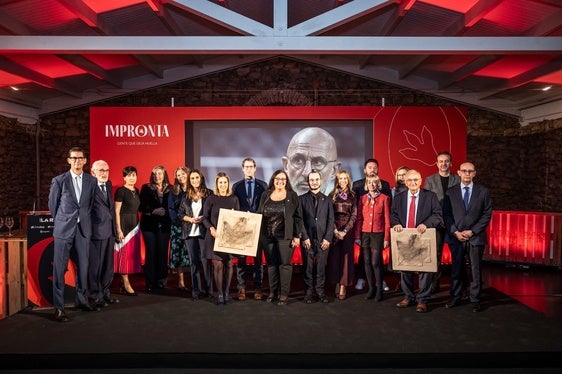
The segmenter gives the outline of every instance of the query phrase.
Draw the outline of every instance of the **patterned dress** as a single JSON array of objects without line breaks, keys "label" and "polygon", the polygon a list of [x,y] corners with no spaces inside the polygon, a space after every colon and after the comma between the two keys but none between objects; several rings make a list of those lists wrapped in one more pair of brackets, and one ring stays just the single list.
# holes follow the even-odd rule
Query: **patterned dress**
[{"label": "patterned dress", "polygon": [[172,222],[171,226],[170,243],[170,250],[169,269],[176,269],[189,266],[190,261],[186,244],[184,239],[182,239],[182,224],[181,220],[178,216],[178,213],[182,198],[185,194],[183,191],[176,195],[171,191],[169,195],[169,211]]}]

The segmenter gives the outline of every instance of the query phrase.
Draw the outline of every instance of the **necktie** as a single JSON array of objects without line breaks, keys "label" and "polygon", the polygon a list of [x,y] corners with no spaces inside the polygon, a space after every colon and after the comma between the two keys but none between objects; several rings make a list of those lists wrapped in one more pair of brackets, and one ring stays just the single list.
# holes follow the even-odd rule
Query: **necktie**
[{"label": "necktie", "polygon": [[409,207],[409,212],[408,219],[407,228],[415,228],[415,202],[416,196],[412,195],[414,196],[411,196],[411,201]]},{"label": "necktie", "polygon": [[106,201],[108,200],[107,197],[107,193],[105,183],[102,183],[100,186],[103,194]]},{"label": "necktie", "polygon": [[76,184],[75,189],[76,187],[76,196],[78,201],[80,201],[81,191],[80,176],[76,176],[75,178]]},{"label": "necktie", "polygon": [[251,179],[250,178],[247,182],[247,197],[249,201],[252,201],[252,184],[253,180]]},{"label": "necktie", "polygon": [[465,209],[467,209],[469,204],[469,187],[464,187],[465,192],[464,193],[463,201],[464,203]]}]

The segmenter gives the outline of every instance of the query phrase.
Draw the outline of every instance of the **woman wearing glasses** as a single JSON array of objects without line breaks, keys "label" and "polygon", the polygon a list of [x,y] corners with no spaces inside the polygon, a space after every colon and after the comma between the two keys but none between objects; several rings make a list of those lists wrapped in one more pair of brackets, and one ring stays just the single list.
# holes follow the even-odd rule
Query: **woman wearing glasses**
[{"label": "woman wearing glasses", "polygon": [[291,261],[295,248],[300,245],[300,237],[303,230],[302,211],[297,194],[293,190],[287,175],[283,170],[276,170],[269,181],[268,189],[261,196],[258,213],[262,214],[262,221],[260,239],[260,244],[264,250],[267,263],[270,291],[266,301],[272,303],[277,302],[278,305],[286,305],[289,296],[292,273],[292,266]]}]

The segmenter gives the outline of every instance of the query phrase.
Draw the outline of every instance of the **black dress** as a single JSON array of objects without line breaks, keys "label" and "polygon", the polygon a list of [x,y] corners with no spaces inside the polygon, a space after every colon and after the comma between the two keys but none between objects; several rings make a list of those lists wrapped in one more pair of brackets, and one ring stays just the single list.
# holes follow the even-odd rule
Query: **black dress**
[{"label": "black dress", "polygon": [[120,228],[126,240],[115,253],[114,260],[114,269],[115,273],[124,274],[134,274],[142,272],[141,261],[141,249],[140,230],[133,236],[127,239],[127,235],[136,228],[139,222],[138,215],[138,211],[140,204],[139,194],[137,189],[131,190],[123,186],[116,190],[115,197],[115,201],[122,203],[120,211]]}]

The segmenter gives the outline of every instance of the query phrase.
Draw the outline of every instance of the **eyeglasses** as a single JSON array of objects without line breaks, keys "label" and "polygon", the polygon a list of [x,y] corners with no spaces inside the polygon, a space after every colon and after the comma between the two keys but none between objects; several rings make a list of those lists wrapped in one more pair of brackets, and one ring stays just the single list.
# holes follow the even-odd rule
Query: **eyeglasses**
[{"label": "eyeglasses", "polygon": [[402,174],[397,174],[397,177],[405,177],[406,173],[400,173]]},{"label": "eyeglasses", "polygon": [[243,168],[254,168],[257,166],[253,165],[244,165]]},{"label": "eyeglasses", "polygon": [[98,172],[105,173],[109,173],[110,169],[97,169]]},{"label": "eyeglasses", "polygon": [[276,181],[284,181],[288,180],[285,178],[277,177],[273,179]]},{"label": "eyeglasses", "polygon": [[68,157],[68,159],[74,162],[79,161],[81,161],[85,159],[85,157]]},{"label": "eyeglasses", "polygon": [[462,172],[460,173],[467,174],[471,174],[475,172],[475,170],[463,169],[458,171]]},{"label": "eyeglasses", "polygon": [[311,168],[320,171],[324,169],[330,162],[334,162],[337,160],[327,160],[323,156],[311,157],[307,157],[301,154],[297,154],[290,157],[289,160],[290,164],[296,169],[300,170],[304,168],[308,162],[310,162]]},{"label": "eyeglasses", "polygon": [[415,183],[419,181],[421,179],[407,179],[406,182],[413,183]]}]

